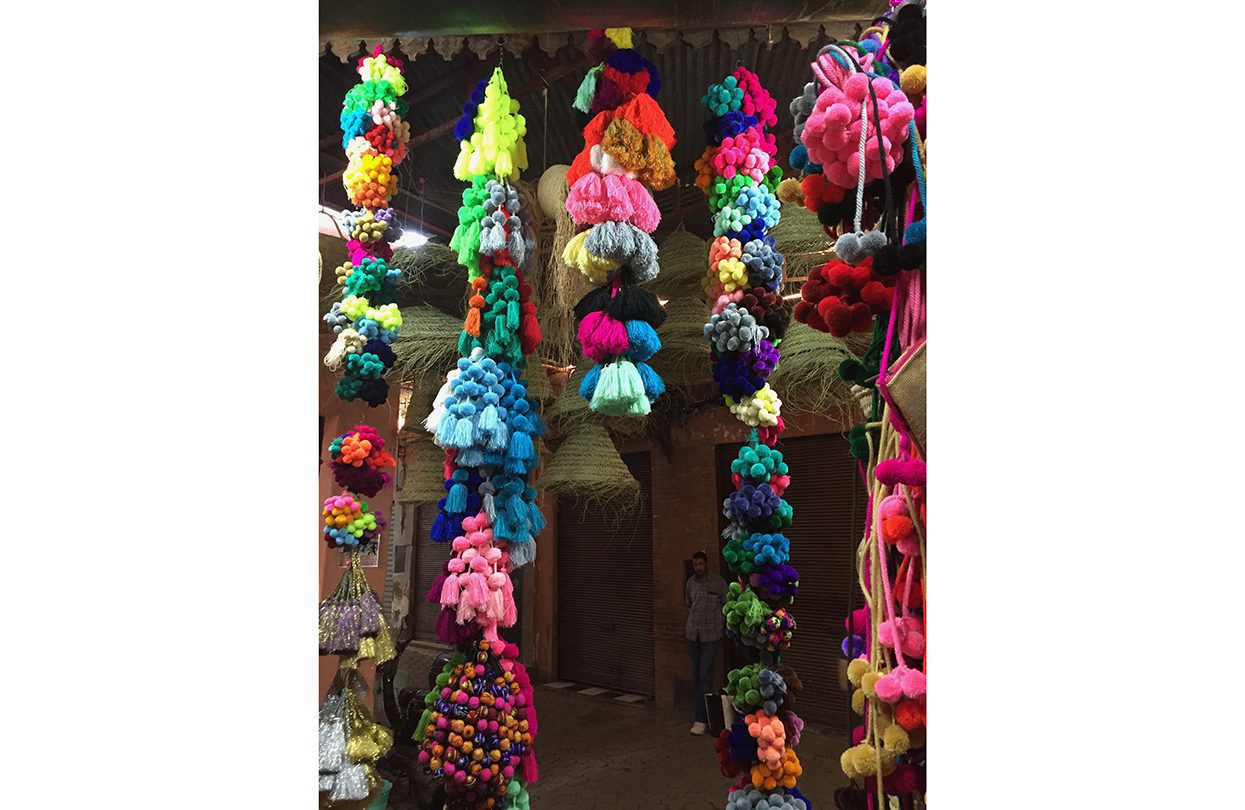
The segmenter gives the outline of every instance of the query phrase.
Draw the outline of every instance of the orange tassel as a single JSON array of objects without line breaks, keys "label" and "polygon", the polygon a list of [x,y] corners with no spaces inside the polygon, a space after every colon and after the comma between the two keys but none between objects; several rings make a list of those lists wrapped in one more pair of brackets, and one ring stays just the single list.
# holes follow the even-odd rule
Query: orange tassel
[{"label": "orange tassel", "polygon": [[467,314],[464,326],[464,331],[473,337],[477,337],[480,335],[481,319],[481,314],[479,309],[475,308],[470,308]]}]

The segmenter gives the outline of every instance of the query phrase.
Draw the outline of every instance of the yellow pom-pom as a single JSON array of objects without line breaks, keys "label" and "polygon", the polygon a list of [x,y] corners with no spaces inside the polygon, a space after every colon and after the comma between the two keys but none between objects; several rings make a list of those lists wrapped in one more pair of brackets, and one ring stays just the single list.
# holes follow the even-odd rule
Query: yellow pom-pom
[{"label": "yellow pom-pom", "polygon": [[908,751],[910,746],[910,739],[908,734],[899,724],[891,724],[883,733],[882,738],[886,751],[890,752],[896,755],[902,755]]},{"label": "yellow pom-pom", "polygon": [[629,49],[633,48],[632,29],[628,27],[626,28],[609,28],[605,29],[605,35],[620,49]]},{"label": "yellow pom-pom", "polygon": [[865,708],[865,696],[863,690],[858,688],[853,693],[851,700],[851,708],[855,714],[863,716]]},{"label": "yellow pom-pom", "polygon": [[847,676],[850,683],[854,686],[860,686],[862,676],[870,670],[869,662],[865,659],[861,658],[855,658],[849,664],[847,670]]},{"label": "yellow pom-pom", "polygon": [[804,198],[803,189],[800,181],[792,177],[788,177],[781,181],[777,189],[776,195],[782,203],[802,203]]},{"label": "yellow pom-pom", "polygon": [[881,672],[871,671],[864,674],[861,678],[861,686],[866,696],[871,700],[875,698],[875,686],[877,682],[882,676]]},{"label": "yellow pom-pom", "polygon": [[925,65],[911,65],[903,71],[900,77],[900,87],[905,94],[910,97],[918,96],[925,91],[927,77]]}]

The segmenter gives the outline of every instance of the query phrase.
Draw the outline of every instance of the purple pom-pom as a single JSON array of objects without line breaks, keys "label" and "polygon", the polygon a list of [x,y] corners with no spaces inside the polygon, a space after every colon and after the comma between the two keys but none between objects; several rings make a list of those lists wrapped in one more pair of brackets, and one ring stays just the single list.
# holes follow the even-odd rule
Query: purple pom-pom
[{"label": "purple pom-pom", "polygon": [[845,637],[841,644],[841,649],[845,657],[849,659],[857,658],[864,654],[865,650],[865,640],[859,635],[852,634]]}]

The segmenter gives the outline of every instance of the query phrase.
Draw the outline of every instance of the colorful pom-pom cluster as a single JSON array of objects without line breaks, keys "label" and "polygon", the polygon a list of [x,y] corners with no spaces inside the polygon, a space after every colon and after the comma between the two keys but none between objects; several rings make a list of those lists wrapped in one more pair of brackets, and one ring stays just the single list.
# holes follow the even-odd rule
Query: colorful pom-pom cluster
[{"label": "colorful pom-pom cluster", "polygon": [[471,645],[472,657],[449,664],[428,698],[422,730],[420,761],[446,787],[446,808],[527,808],[526,784],[538,778],[533,744],[536,728],[531,684],[517,659],[518,649],[502,641],[497,633],[518,621],[511,572],[536,558],[536,537],[545,526],[530,479],[538,464],[536,441],[546,429],[522,375],[542,337],[525,272],[536,252],[531,212],[513,183],[527,166],[525,121],[499,67],[473,90],[454,131],[461,144],[454,177],[467,182],[450,245],[469,275],[468,307],[457,347],[459,356],[422,424],[445,453],[444,490],[429,539],[448,545],[451,554],[425,599],[440,607],[435,633],[446,644]]},{"label": "colorful pom-pom cluster", "polygon": [[371,513],[367,504],[354,498],[347,490],[325,500],[322,514],[325,523],[324,532],[326,542],[333,548],[349,549],[374,543],[386,526],[383,513]]},{"label": "colorful pom-pom cluster", "polygon": [[392,476],[385,471],[395,468],[395,459],[385,448],[385,442],[376,429],[367,425],[355,425],[352,430],[333,439],[329,446],[331,467],[336,483],[343,488],[368,497],[373,497],[392,481]]},{"label": "colorful pom-pom cluster", "polygon": [[397,192],[396,167],[405,159],[410,127],[400,119],[409,109],[399,98],[407,92],[401,60],[385,55],[378,44],[370,56],[359,59],[358,72],[362,81],[346,94],[340,119],[348,164],[342,175],[348,198],[360,210],[343,212],[342,224],[347,237],[348,262],[337,269],[337,279],[342,288],[343,300],[334,303],[324,319],[337,336],[324,361],[329,368],[343,372],[335,391],[345,401],[361,399],[374,408],[387,401],[389,386],[382,376],[397,361],[391,346],[402,323],[395,301],[401,270],[386,263],[393,258],[391,243],[402,235],[388,200]]},{"label": "colorful pom-pom cluster", "polygon": [[728,672],[727,692],[742,717],[722,733],[715,744],[722,773],[728,777],[744,775],[728,801],[751,803],[740,806],[783,806],[802,771],[794,751],[803,723],[792,710],[793,700],[802,687],[793,670],[778,662],[782,652],[790,646],[797,625],[789,609],[798,592],[799,574],[790,564],[790,541],[780,530],[792,522],[792,507],[781,497],[791,480],[782,452],[760,440],[755,430],[730,466],[731,477],[736,490],[723,502],[723,512],[731,521],[724,534],[728,541],[723,553],[728,568],[738,579],[729,585],[724,612],[728,636],[743,646],[758,651],[761,661]]},{"label": "colorful pom-pom cluster", "polygon": [[584,129],[584,147],[565,174],[570,190],[564,206],[580,230],[565,246],[563,260],[597,286],[575,306],[580,348],[593,365],[583,375],[579,390],[594,411],[615,416],[641,416],[650,412],[654,401],[665,392],[665,384],[647,361],[661,348],[655,329],[664,321],[664,311],[654,295],[637,286],[655,278],[659,271],[657,247],[650,235],[660,224],[660,213],[649,189],[663,190],[676,181],[671,153],[675,140],[673,129],[653,97],[661,87],[655,67],[632,49],[630,28],[589,32],[589,57],[602,63],[590,70],[579,90],[574,107],[593,116]]},{"label": "colorful pom-pom cluster", "polygon": [[445,784],[447,810],[462,810],[480,808],[528,808],[526,785],[538,777],[533,745],[537,727],[532,684],[524,667],[518,660],[518,648],[503,641],[479,640],[472,645],[468,654],[457,653],[436,678],[435,687],[425,696],[425,710],[418,725],[423,734],[417,761]]},{"label": "colorful pom-pom cluster", "polygon": [[741,65],[721,83],[712,85],[701,101],[713,116],[704,126],[710,142],[698,163],[698,183],[709,197],[716,239],[710,244],[708,272],[703,284],[712,310],[703,332],[712,349],[713,377],[733,414],[750,427],[764,427],[766,440],[773,440],[783,428],[780,399],[766,381],[779,362],[779,346],[791,316],[781,294],[783,257],[766,231],[778,223],[781,205],[775,191],[781,181],[781,169],[772,161],[776,153],[773,135],[765,130],[776,122],[774,99],[762,88],[756,76]]}]

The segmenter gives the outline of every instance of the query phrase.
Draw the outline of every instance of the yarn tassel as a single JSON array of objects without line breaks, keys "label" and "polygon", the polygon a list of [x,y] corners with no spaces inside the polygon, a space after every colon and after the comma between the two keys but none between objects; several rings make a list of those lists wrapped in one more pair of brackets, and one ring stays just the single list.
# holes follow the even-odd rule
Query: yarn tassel
[{"label": "yarn tassel", "polygon": [[446,512],[450,514],[461,514],[466,511],[467,491],[467,487],[462,483],[455,483],[451,488],[446,499]]},{"label": "yarn tassel", "polygon": [[507,458],[513,459],[524,460],[535,457],[535,449],[530,436],[524,432],[514,432],[511,436],[510,446],[507,452]]},{"label": "yarn tassel", "polygon": [[478,443],[483,443],[485,438],[491,435],[498,427],[500,423],[497,406],[490,403],[484,407],[476,423],[475,430],[475,441]]},{"label": "yarn tassel", "polygon": [[444,448],[452,447],[453,438],[459,418],[453,411],[448,411],[441,418],[437,426],[436,437],[436,443],[440,446]]},{"label": "yarn tassel", "polygon": [[533,501],[527,504],[529,516],[527,520],[533,534],[537,534],[548,525],[537,503]]},{"label": "yarn tassel", "polygon": [[490,524],[495,523],[495,496],[491,489],[482,493],[482,508],[488,518]]},{"label": "yarn tassel", "polygon": [[500,422],[491,434],[486,444],[487,449],[494,453],[502,453],[506,451],[510,441],[510,430],[504,422]]},{"label": "yarn tassel", "polygon": [[467,417],[460,417],[455,424],[450,444],[449,446],[461,449],[471,447],[473,440],[473,436],[474,432],[472,420]]},{"label": "yarn tassel", "polygon": [[582,398],[589,401],[592,399],[598,384],[601,372],[601,364],[596,364],[585,374],[583,379],[580,384],[579,393]]},{"label": "yarn tassel", "polygon": [[450,574],[445,577],[440,594],[439,603],[444,607],[453,607],[457,606],[460,600],[460,579],[458,575],[454,574]]},{"label": "yarn tassel", "polygon": [[634,364],[626,360],[618,360],[603,367],[593,399],[589,403],[591,410],[614,416],[644,415],[650,412],[651,404],[645,395],[643,382]]},{"label": "yarn tassel", "polygon": [[598,75],[604,69],[599,65],[589,70],[578,89],[572,107],[586,114],[590,112],[597,87]]},{"label": "yarn tassel", "polygon": [[642,381],[646,396],[651,400],[655,400],[665,392],[665,387],[664,383],[658,374],[646,363],[641,362],[636,364],[637,369]]},{"label": "yarn tassel", "polygon": [[481,314],[479,309],[473,307],[468,310],[464,326],[464,332],[474,337],[478,337],[480,333],[481,321]]},{"label": "yarn tassel", "polygon": [[[500,625],[504,627],[512,627],[517,621],[517,610],[513,596],[513,584],[510,577],[506,576],[502,591],[502,596],[501,600],[502,608],[501,616],[499,620]],[[522,545],[532,545],[530,544],[519,544]]]},{"label": "yarn tassel", "polygon": [[510,558],[510,565],[512,570],[519,568],[534,560],[536,556],[536,543],[531,541],[519,543],[512,541],[508,547]]},{"label": "yarn tassel", "polygon": [[507,458],[503,466],[503,470],[506,474],[519,476],[526,474],[528,470],[525,460],[516,458]]},{"label": "yarn tassel", "polygon": [[[533,307],[530,312],[524,307],[524,317],[521,318],[519,331],[521,343],[524,349],[524,353],[532,353],[541,341],[542,337],[538,320]],[[542,368],[538,367],[537,373],[546,373]]]},{"label": "yarn tassel", "polygon": [[507,302],[506,311],[506,326],[511,333],[517,333],[520,326],[520,305],[518,300],[512,300]]},{"label": "yarn tassel", "polygon": [[467,356],[473,347],[472,344],[473,337],[464,331],[465,332],[460,333],[458,344],[458,351],[461,356]]},{"label": "yarn tassel", "polygon": [[500,539],[509,539],[513,536],[514,530],[504,508],[496,510],[493,522],[494,537]]},{"label": "yarn tassel", "polygon": [[434,604],[439,604],[440,596],[445,585],[445,581],[449,575],[444,571],[436,577],[425,596],[425,601]]},{"label": "yarn tassel", "polygon": [[[488,597],[487,616],[494,622],[501,623],[503,618],[506,614],[506,610],[505,597],[501,589],[491,590]],[[509,582],[508,576],[506,581]]]},{"label": "yarn tassel", "polygon": [[530,746],[522,758],[522,771],[525,784],[538,781],[538,770],[536,756],[533,749]]},{"label": "yarn tassel", "polygon": [[437,514],[432,528],[430,532],[430,539],[435,542],[442,543],[451,541],[458,531],[452,525],[453,523],[443,511]]}]

